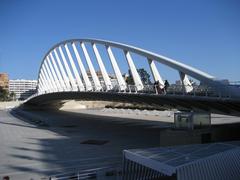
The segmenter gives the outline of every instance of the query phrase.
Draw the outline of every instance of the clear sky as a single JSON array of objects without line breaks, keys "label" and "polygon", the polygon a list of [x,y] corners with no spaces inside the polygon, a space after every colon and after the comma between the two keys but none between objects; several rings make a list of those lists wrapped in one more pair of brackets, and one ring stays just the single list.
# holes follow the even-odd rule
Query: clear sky
[{"label": "clear sky", "polygon": [[[240,0],[137,0],[46,0],[0,0],[0,72],[5,72],[9,73],[11,79],[21,78],[32,79],[36,79],[39,67],[42,59],[45,54],[52,46],[60,41],[71,38],[98,38],[116,41],[140,47],[154,52],[180,61],[204,71],[219,78],[226,78],[234,81],[240,79]],[[166,70],[162,67],[161,72],[168,78],[173,79],[172,71]]]}]

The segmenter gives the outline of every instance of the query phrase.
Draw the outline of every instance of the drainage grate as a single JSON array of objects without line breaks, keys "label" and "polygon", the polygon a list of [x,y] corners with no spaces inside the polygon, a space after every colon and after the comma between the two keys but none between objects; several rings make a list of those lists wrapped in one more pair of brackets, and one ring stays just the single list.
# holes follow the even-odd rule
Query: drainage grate
[{"label": "drainage grate", "polygon": [[81,144],[85,144],[96,145],[103,145],[109,142],[108,140],[88,140],[81,142]]},{"label": "drainage grate", "polygon": [[64,132],[69,133],[76,133],[74,134],[79,133],[79,130],[67,130]]},{"label": "drainage grate", "polygon": [[76,125],[65,125],[60,127],[67,128],[74,128],[78,126]]}]

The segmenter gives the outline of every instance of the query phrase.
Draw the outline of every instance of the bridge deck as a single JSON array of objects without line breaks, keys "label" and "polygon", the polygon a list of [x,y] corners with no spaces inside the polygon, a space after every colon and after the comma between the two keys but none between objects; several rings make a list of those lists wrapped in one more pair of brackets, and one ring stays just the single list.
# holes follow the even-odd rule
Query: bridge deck
[{"label": "bridge deck", "polygon": [[162,106],[166,108],[174,108],[182,110],[208,111],[213,113],[217,113],[231,115],[235,115],[240,116],[240,99],[226,98],[213,97],[203,96],[176,95],[176,94],[169,95],[169,94],[165,95],[141,93],[135,93],[113,92],[57,92],[55,93],[50,93],[36,96],[27,101],[25,104],[32,105],[37,105],[40,107],[44,107],[43,105],[49,104],[53,104],[59,102],[60,105],[62,100],[68,100],[72,99],[79,100],[94,100],[113,101],[134,103],[142,103],[155,106],[155,105]]}]

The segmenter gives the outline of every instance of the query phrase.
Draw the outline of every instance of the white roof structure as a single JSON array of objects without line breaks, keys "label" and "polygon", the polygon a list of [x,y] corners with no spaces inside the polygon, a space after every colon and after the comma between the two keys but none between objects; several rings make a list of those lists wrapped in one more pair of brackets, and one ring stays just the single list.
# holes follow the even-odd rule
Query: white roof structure
[{"label": "white roof structure", "polygon": [[144,149],[124,150],[124,159],[126,159],[156,171],[167,176],[171,176],[176,175],[178,180],[200,180],[227,179],[236,180],[240,179],[240,141],[236,141],[232,142],[217,143],[205,144],[187,145],[179,146]]}]

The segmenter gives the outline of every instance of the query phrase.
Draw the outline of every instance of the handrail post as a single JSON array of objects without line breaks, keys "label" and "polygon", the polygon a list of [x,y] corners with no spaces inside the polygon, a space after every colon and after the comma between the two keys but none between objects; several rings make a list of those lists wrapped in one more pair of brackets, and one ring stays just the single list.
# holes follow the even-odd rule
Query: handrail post
[{"label": "handrail post", "polygon": [[158,94],[157,86],[155,85],[154,84],[156,94]]}]

